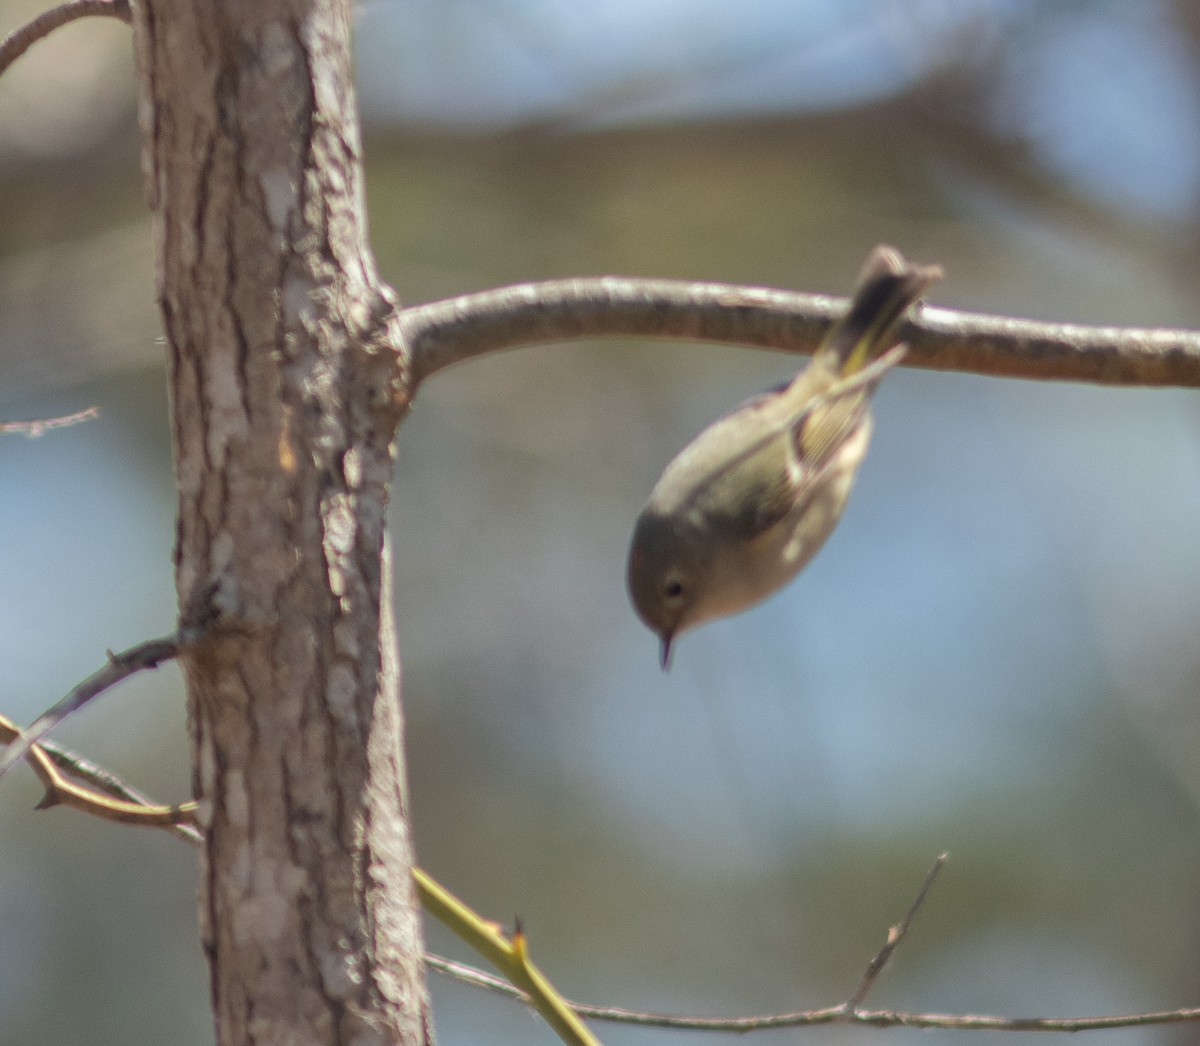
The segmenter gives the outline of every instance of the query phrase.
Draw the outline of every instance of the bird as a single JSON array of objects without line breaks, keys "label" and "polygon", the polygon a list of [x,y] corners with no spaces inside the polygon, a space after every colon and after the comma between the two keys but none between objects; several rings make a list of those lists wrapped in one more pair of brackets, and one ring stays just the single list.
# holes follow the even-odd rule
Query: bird
[{"label": "bird", "polygon": [[912,264],[892,247],[878,246],[869,256],[846,312],[832,326],[809,362],[794,378],[754,398],[706,427],[666,466],[634,525],[627,563],[627,586],[636,614],[660,638],[662,669],[669,668],[674,639],[687,629],[750,608],[788,583],[820,549],[840,518],[871,437],[870,399],[883,376],[904,358],[906,348],[896,335],[908,310],[943,273],[939,266]]}]

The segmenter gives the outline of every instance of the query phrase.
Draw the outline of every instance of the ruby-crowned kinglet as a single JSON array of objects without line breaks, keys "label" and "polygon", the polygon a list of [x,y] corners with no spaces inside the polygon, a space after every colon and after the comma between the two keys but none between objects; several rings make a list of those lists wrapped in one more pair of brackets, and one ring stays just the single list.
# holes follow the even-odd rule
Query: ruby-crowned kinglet
[{"label": "ruby-crowned kinglet", "polygon": [[662,667],[668,667],[672,641],[678,634],[705,621],[748,608],[789,582],[820,548],[839,519],[868,446],[871,429],[869,399],[884,373],[902,359],[906,347],[895,344],[895,333],[908,309],[941,274],[940,268],[911,265],[894,248],[877,247],[868,260],[846,314],[835,323],[809,363],[794,379],[749,401],[705,429],[668,464],[636,522],[628,561],[627,582],[636,613],[662,640]]}]

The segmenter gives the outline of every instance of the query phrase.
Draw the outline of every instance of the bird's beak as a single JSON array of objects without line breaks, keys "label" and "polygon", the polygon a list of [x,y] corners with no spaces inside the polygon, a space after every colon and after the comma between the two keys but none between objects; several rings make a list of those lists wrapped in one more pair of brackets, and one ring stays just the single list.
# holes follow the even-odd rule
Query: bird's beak
[{"label": "bird's beak", "polygon": [[664,632],[661,636],[661,656],[660,660],[662,669],[665,672],[669,670],[672,645],[674,634],[671,632]]}]

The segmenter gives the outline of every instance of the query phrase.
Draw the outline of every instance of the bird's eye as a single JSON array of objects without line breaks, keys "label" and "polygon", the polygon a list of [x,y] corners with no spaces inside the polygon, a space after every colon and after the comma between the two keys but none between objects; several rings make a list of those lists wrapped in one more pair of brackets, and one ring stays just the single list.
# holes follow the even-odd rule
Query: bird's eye
[{"label": "bird's eye", "polygon": [[670,600],[678,599],[683,594],[684,588],[682,582],[677,579],[673,578],[667,581],[663,589],[665,597]]}]

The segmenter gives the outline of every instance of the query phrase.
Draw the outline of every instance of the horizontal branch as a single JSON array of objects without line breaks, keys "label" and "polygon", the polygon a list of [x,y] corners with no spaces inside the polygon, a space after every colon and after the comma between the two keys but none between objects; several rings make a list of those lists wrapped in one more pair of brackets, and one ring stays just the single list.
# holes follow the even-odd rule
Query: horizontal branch
[{"label": "horizontal branch", "polygon": [[[832,1024],[857,1024],[878,1027],[902,1027],[975,1031],[1045,1032],[1076,1032],[1200,1021],[1200,1008],[1092,1017],[1011,1018],[1002,1016],[885,1010],[848,1009],[843,1005],[785,1013],[739,1017],[701,1017],[641,1011],[571,1001],[569,1005],[579,1016],[592,1020],[659,1028],[737,1033]],[[527,1003],[526,995],[509,982],[468,965],[427,954],[426,963],[433,971],[503,996]]]},{"label": "horizontal branch", "polygon": [[[863,1009],[860,1005],[907,934],[949,856],[942,852],[934,861],[903,919],[889,929],[883,946],[874,954],[857,988],[846,1001],[838,1005],[816,1009],[745,1017],[698,1017],[641,1011],[563,1000],[580,1018],[649,1027],[736,1033],[832,1024],[855,1024],[882,1027],[906,1027],[966,1030],[1068,1032],[1199,1021],[1200,1007],[1136,1014],[1089,1017],[1012,1018],[989,1015],[927,1013]],[[513,984],[478,969],[437,956],[425,956],[429,969],[469,984],[530,1004],[528,995]]]},{"label": "horizontal branch", "polygon": [[99,414],[99,408],[94,406],[66,415],[40,418],[24,421],[10,421],[0,422],[0,434],[21,434],[31,438],[38,438],[48,431],[71,426],[96,418]]},{"label": "horizontal branch", "polygon": [[[847,303],[846,299],[796,292],[711,283],[600,277],[515,285],[404,309],[399,322],[406,339],[414,385],[450,365],[493,351],[531,344],[610,336],[688,340],[742,345],[792,353],[811,353]],[[905,365],[1016,378],[1075,381],[1119,385],[1200,387],[1200,331],[1103,327],[1038,322],[920,306],[900,334],[909,347]]]}]

